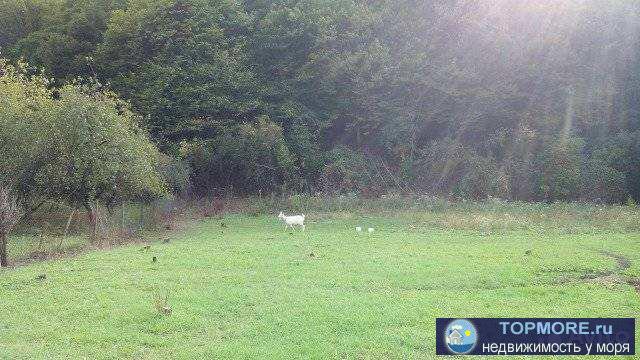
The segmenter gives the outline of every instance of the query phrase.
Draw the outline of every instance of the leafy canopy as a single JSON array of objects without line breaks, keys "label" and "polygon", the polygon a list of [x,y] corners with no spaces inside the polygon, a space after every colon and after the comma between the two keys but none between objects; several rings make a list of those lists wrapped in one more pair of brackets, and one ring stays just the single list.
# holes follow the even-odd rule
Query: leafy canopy
[{"label": "leafy canopy", "polygon": [[41,199],[63,200],[73,204],[88,206],[94,201],[100,201],[110,204],[127,199],[144,199],[160,196],[165,193],[165,186],[157,171],[159,153],[138,123],[140,119],[131,112],[125,103],[119,100],[111,93],[99,91],[96,87],[69,84],[55,90],[49,89],[47,80],[41,76],[27,76],[24,71],[25,65],[14,67],[0,60],[0,154],[0,166],[1,182],[15,188],[23,201],[36,202]]}]

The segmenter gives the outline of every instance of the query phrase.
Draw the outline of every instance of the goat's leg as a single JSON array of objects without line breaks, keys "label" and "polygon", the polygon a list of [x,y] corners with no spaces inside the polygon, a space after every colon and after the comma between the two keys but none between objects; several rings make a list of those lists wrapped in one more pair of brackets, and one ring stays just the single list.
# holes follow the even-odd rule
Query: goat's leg
[{"label": "goat's leg", "polygon": [[301,223],[302,231],[305,231],[305,226],[306,225],[302,224]]}]

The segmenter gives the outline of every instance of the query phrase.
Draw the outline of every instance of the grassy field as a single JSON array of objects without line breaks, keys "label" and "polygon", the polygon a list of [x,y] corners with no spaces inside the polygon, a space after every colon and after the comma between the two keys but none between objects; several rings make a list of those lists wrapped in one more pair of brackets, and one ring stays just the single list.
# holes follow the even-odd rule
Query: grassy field
[{"label": "grassy field", "polygon": [[[133,358],[137,359],[212,358],[341,358],[366,359],[435,358],[435,317],[640,317],[640,290],[632,286],[640,277],[640,211],[624,207],[579,207],[559,206],[524,207],[464,208],[444,210],[376,212],[332,211],[309,213],[306,233],[286,231],[274,216],[231,215],[199,222],[180,232],[174,232],[168,242],[156,241],[147,250],[139,243],[103,251],[92,251],[72,258],[52,260],[0,271],[0,358]],[[156,305],[166,296],[171,315],[160,315]],[[355,226],[375,227],[374,234],[357,234]]]}]

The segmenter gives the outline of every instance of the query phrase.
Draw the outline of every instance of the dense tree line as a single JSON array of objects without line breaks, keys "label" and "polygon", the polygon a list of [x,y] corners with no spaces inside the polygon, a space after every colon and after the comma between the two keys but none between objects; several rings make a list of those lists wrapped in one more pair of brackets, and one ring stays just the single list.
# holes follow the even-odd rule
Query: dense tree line
[{"label": "dense tree line", "polygon": [[53,88],[76,80],[94,78],[129,103],[162,151],[177,161],[163,168],[170,172],[190,172],[193,191],[205,193],[227,188],[239,193],[282,191],[355,191],[374,195],[383,191],[424,192],[470,198],[500,197],[523,200],[592,200],[619,202],[640,198],[640,2],[620,0],[540,0],[534,1],[396,0],[3,0],[0,9],[0,53],[14,61],[22,58],[54,79]]}]

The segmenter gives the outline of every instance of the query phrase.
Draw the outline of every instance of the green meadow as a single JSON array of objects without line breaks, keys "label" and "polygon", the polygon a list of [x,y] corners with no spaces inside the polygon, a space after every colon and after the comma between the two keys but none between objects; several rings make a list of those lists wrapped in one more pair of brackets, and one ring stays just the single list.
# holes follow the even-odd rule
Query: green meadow
[{"label": "green meadow", "polygon": [[[286,230],[274,215],[230,214],[193,223],[181,230],[149,237],[149,247],[139,243],[38,262],[0,271],[0,359],[224,359],[228,358],[283,359],[435,359],[435,318],[440,317],[637,317],[640,313],[640,211],[630,207],[541,206],[525,208],[473,208],[390,211],[308,211],[306,232]],[[356,233],[355,226],[375,228],[374,233]],[[13,237],[11,246],[27,240]]]}]

